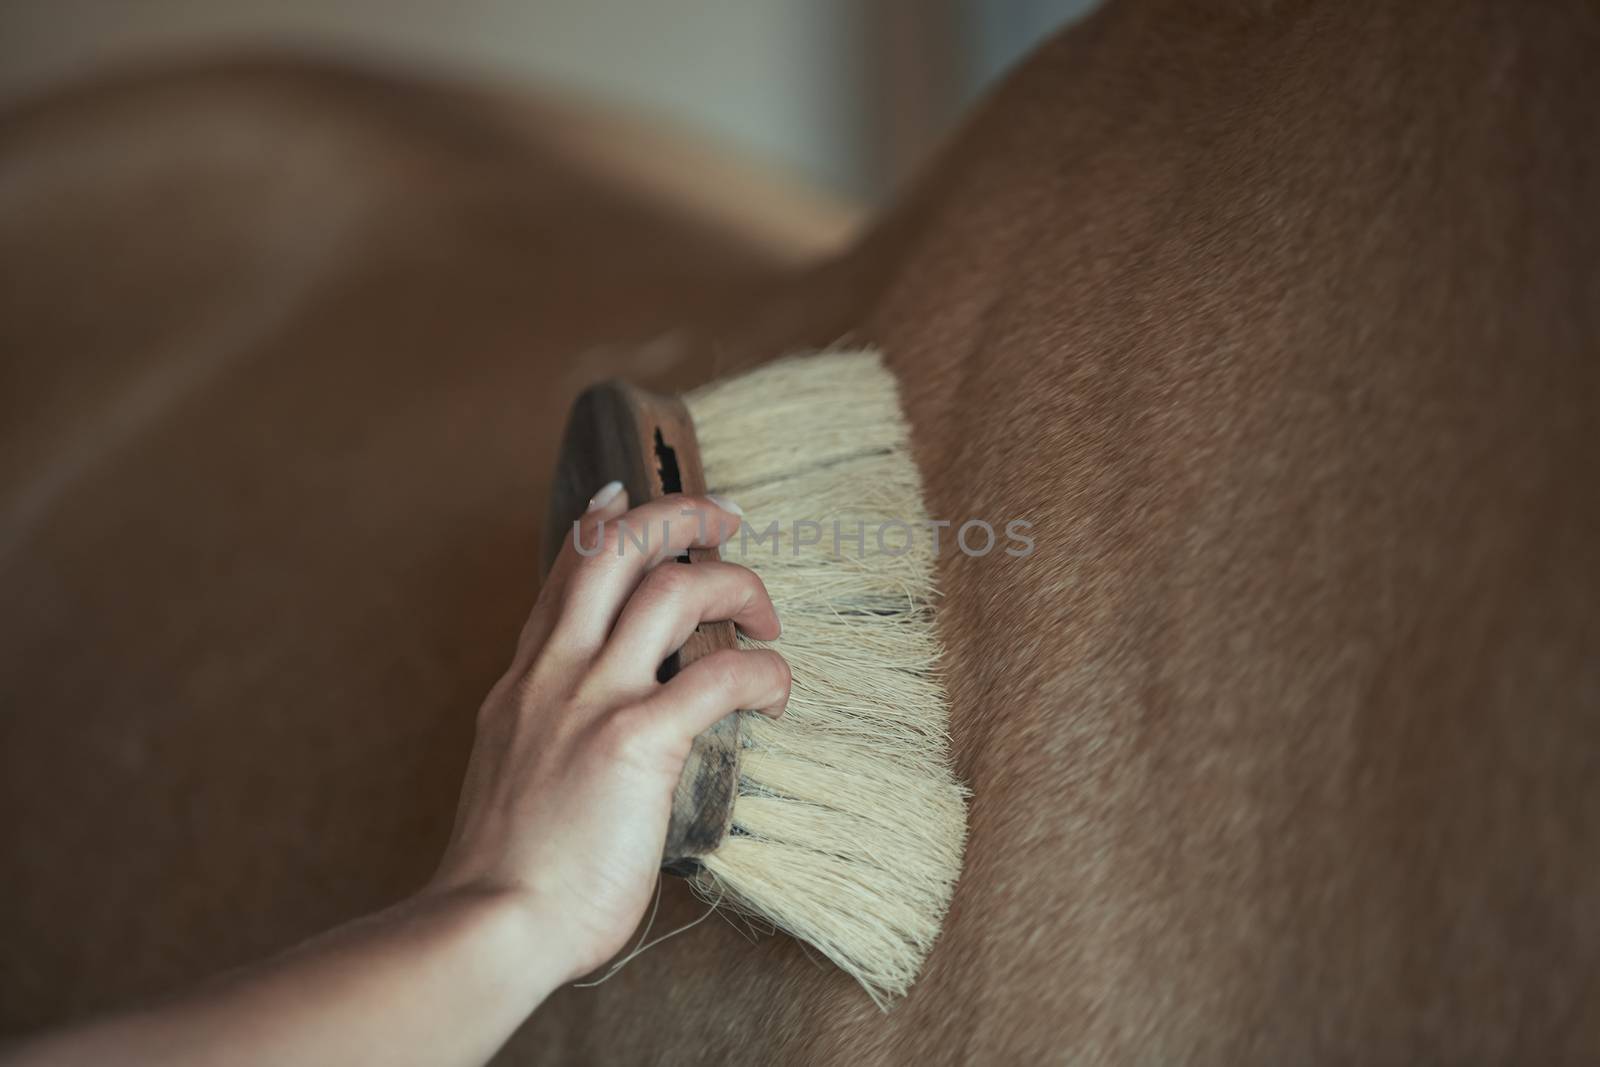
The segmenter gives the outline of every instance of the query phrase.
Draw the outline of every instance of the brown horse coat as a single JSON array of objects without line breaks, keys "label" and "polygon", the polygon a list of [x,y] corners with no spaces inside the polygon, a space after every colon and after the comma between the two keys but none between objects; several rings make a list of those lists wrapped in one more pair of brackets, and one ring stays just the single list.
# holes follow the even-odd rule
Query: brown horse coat
[{"label": "brown horse coat", "polygon": [[[1590,4],[1117,4],[1043,49],[995,94],[926,177],[851,252],[804,272],[568,166],[467,94],[295,68],[188,74],[45,102],[0,127],[5,528],[0,584],[5,720],[4,1022],[28,1026],[204,974],[394,899],[425,877],[445,835],[476,703],[507,653],[533,589],[541,486],[565,401],[582,381],[619,371],[679,384],[844,335],[883,347],[902,379],[935,515],[1033,520],[1040,547],[1029,560],[948,558],[943,610],[960,770],[973,789],[969,860],[946,931],[919,986],[889,1017],[792,943],[710,922],[644,956],[597,990],[564,990],[534,1016],[504,1057],[558,1062],[1591,1061],[1599,1056],[1600,866],[1600,444],[1599,24]],[[673,885],[661,928],[699,913]]]}]

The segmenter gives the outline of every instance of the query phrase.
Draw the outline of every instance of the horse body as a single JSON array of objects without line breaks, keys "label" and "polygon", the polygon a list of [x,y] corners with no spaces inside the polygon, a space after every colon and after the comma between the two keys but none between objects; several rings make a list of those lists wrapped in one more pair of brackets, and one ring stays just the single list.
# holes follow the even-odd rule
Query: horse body
[{"label": "horse body", "polygon": [[[617,226],[618,205],[455,106],[344,108],[341,145],[362,134],[361,180],[317,276],[290,256],[298,291],[223,371],[209,358],[177,404],[132,406],[123,437],[58,478],[6,559],[7,786],[13,895],[7,1021],[30,1023],[234,962],[393,898],[421,879],[444,836],[472,718],[532,594],[535,514],[565,401],[584,379],[617,372],[679,385],[843,336],[882,347],[901,380],[935,517],[1033,523],[1032,557],[945,555],[942,614],[958,770],[973,789],[968,861],[945,932],[918,987],[889,1016],[792,942],[709,921],[637,959],[598,989],[562,991],[517,1034],[504,1058],[602,1062],[1445,1059],[1593,1060],[1600,786],[1595,786],[1600,503],[1596,496],[1600,234],[1596,224],[1596,16],[1587,8],[1419,5],[1114,5],[1039,52],[995,94],[920,183],[848,254],[800,272],[638,206]],[[82,287],[48,273],[67,221],[11,211],[45,268],[21,352],[88,327],[37,312]],[[99,339],[155,333],[128,293],[92,306]],[[264,315],[265,295],[207,269],[214,307]],[[670,883],[657,930],[692,920],[702,906]],[[592,347],[694,319],[663,344]],[[106,382],[74,370],[59,407]],[[221,203],[222,217],[261,237],[248,209]],[[239,182],[200,175],[196,187],[226,195]]]},{"label": "horse body", "polygon": [[560,428],[582,372],[640,376],[674,359],[672,340],[638,345],[777,275],[772,254],[666,212],[594,174],[518,124],[524,115],[482,95],[291,63],[253,62],[127,78],[40,102],[7,117],[0,138],[0,350],[5,352],[0,677],[4,679],[5,973],[0,1027],[31,1026],[151,993],[264,954],[413,891],[447,840],[478,703],[505,665],[538,586],[538,529]]}]

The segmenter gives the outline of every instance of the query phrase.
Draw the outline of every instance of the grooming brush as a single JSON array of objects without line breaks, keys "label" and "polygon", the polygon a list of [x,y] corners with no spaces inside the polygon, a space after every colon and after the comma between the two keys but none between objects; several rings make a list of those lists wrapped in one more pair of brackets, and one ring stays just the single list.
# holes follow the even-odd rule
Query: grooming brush
[{"label": "grooming brush", "polygon": [[741,531],[718,549],[692,549],[682,563],[721,558],[749,567],[763,579],[784,625],[783,637],[769,644],[745,639],[728,622],[705,623],[661,670],[663,679],[716,648],[767,645],[783,653],[794,675],[790,702],[778,721],[741,711],[698,736],[674,796],[662,867],[690,879],[702,896],[732,905],[813,946],[856,979],[882,1008],[907,991],[939,932],[959,870],[965,834],[965,793],[949,768],[947,700],[938,675],[939,648],[933,626],[935,543],[893,378],[873,352],[833,352],[788,358],[677,399],[610,382],[586,390],[572,409],[552,493],[546,541],[547,566],[596,487],[620,479],[636,504],[670,492],[714,492],[737,499],[746,511]]}]

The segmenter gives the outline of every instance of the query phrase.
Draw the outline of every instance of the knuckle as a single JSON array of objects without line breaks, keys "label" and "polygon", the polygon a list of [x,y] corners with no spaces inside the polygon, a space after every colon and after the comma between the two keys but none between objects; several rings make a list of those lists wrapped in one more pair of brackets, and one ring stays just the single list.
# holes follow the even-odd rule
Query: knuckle
[{"label": "knuckle", "polygon": [[644,755],[650,746],[649,718],[639,706],[633,705],[618,709],[605,717],[598,728],[599,746],[607,757],[620,759],[631,759]]},{"label": "knuckle", "polygon": [[736,564],[728,564],[738,572],[737,576],[746,593],[748,603],[771,603],[771,598],[763,580],[756,572],[747,567]]},{"label": "knuckle", "polygon": [[476,729],[480,732],[489,731],[508,715],[506,707],[510,699],[507,694],[510,684],[504,678],[492,688],[478,708],[475,719]]},{"label": "knuckle", "polygon": [[691,573],[694,569],[693,565],[685,565],[671,561],[666,561],[656,567],[647,575],[643,584],[648,596],[665,600],[676,600],[686,596],[696,583],[696,576]]},{"label": "knuckle", "polygon": [[676,509],[679,513],[686,512],[694,513],[704,517],[708,517],[716,512],[715,505],[704,495],[678,494],[672,498]]},{"label": "knuckle", "polygon": [[571,563],[576,580],[581,580],[582,576],[605,572],[614,564],[618,556],[619,532],[615,524],[609,523],[599,529],[590,528],[579,534],[581,548],[575,548]]},{"label": "knuckle", "polygon": [[612,559],[617,556],[622,536],[622,528],[619,522],[605,522],[595,535],[601,547],[601,552],[589,558],[592,560]]},{"label": "knuckle", "polygon": [[711,654],[702,661],[707,683],[719,691],[726,692],[739,688],[746,675],[747,666],[743,653],[738,650],[724,649]]},{"label": "knuckle", "polygon": [[597,530],[597,520],[589,518],[580,518],[573,523],[566,537],[566,547],[578,552],[580,556],[593,550],[601,531]]}]

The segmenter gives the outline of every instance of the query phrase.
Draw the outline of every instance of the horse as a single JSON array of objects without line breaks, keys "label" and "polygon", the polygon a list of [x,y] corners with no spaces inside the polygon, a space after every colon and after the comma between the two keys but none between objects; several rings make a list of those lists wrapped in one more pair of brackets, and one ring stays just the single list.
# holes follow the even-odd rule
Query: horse
[{"label": "horse", "polygon": [[[198,978],[398,899],[425,880],[446,838],[477,703],[503,665],[538,583],[536,531],[565,405],[587,382],[614,375],[675,389],[841,340],[879,348],[898,378],[933,516],[1031,521],[1037,549],[1026,558],[944,556],[939,613],[956,769],[971,791],[968,855],[947,922],[919,983],[887,1013],[795,941],[712,918],[639,956],[599,986],[555,994],[501,1051],[503,1062],[1591,1062],[1599,1054],[1600,712],[1600,437],[1600,225],[1599,16],[1590,4],[1122,0],[1050,40],[991,93],[934,161],[845,249],[818,255],[741,229],[575,152],[549,108],[472,88],[272,58],[127,76],[37,101],[0,119],[5,526],[0,558],[6,828],[0,1026],[36,1026]],[[707,906],[668,878],[656,930],[686,926]]]}]

